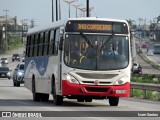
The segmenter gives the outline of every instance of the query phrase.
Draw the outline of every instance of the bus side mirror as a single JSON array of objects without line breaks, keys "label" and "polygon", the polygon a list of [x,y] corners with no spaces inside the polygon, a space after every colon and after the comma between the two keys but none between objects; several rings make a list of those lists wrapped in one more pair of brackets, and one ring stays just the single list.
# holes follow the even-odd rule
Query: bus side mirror
[{"label": "bus side mirror", "polygon": [[60,39],[59,50],[63,50],[63,37],[60,37]]}]

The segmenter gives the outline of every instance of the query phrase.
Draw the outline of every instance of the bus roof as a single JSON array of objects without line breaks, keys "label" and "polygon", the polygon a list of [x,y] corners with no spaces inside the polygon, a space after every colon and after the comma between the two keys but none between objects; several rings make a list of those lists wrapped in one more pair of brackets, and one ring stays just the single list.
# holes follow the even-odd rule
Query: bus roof
[{"label": "bus roof", "polygon": [[103,21],[118,22],[123,22],[127,24],[128,25],[127,21],[126,20],[114,19],[103,18],[89,17],[85,17],[83,18],[69,18],[64,20],[56,21],[50,24],[44,26],[40,26],[29,29],[27,34],[31,34],[37,32],[39,32],[47,30],[58,27],[65,26],[67,22],[67,21],[72,20],[76,20],[74,21],[78,20],[76,21],[85,20],[89,20],[87,21],[91,20],[98,21]]}]

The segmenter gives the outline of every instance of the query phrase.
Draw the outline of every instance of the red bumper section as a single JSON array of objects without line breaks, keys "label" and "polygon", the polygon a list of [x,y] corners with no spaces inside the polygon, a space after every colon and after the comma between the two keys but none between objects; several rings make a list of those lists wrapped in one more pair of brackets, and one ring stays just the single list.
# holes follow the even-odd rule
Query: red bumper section
[{"label": "red bumper section", "polygon": [[66,80],[62,80],[62,95],[65,96],[72,95],[89,96],[107,96],[105,97],[109,96],[122,97],[129,97],[130,89],[130,84],[129,82],[123,85],[110,86],[106,86],[90,85],[74,84],[69,82]]}]

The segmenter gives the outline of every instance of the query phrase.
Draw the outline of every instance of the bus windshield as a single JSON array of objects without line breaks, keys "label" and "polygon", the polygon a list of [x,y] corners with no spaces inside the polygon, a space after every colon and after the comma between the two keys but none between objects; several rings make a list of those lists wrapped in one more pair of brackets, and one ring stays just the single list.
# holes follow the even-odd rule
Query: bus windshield
[{"label": "bus windshield", "polygon": [[66,34],[65,43],[64,41],[65,46],[64,51],[64,61],[66,65],[73,68],[89,70],[112,70],[121,69],[127,67],[129,63],[129,40],[128,36],[113,35],[109,35],[89,34]]}]

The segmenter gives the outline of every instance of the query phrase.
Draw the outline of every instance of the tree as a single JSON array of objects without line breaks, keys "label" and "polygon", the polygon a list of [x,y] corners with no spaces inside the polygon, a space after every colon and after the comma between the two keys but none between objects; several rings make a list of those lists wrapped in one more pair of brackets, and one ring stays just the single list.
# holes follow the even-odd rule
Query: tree
[{"label": "tree", "polygon": [[160,20],[160,14],[157,18],[157,24]]}]

